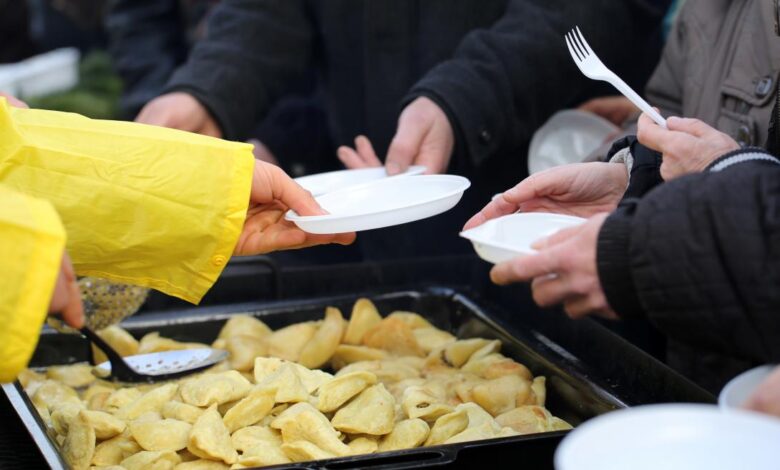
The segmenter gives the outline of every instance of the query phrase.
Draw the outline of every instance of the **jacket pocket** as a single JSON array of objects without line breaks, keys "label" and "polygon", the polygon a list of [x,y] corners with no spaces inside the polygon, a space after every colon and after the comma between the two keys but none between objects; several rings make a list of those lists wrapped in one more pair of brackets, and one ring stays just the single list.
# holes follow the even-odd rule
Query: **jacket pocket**
[{"label": "jacket pocket", "polygon": [[721,105],[717,125],[718,129],[728,134],[741,145],[756,145],[763,146],[766,142],[771,114],[774,103],[775,92],[777,88],[778,73],[773,71],[764,72],[760,70],[752,69],[733,68],[721,87]]}]

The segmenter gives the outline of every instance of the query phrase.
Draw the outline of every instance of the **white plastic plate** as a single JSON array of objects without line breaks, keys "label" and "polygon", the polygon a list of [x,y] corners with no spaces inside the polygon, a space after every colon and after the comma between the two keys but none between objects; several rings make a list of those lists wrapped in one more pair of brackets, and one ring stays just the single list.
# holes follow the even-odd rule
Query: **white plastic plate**
[{"label": "white plastic plate", "polygon": [[711,470],[715,469],[758,470],[777,469],[780,462],[780,419],[761,414],[742,411],[722,413],[713,405],[667,404],[643,406],[607,413],[581,425],[566,436],[555,452],[555,466],[556,470]]},{"label": "white plastic plate", "polygon": [[529,147],[528,158],[529,173],[533,174],[546,169],[564,164],[581,162],[604,143],[606,139],[620,131],[618,127],[605,119],[592,113],[578,110],[564,110],[553,115],[533,136]]},{"label": "white plastic plate", "polygon": [[566,215],[547,213],[516,213],[493,219],[479,226],[460,233],[462,237],[471,241],[477,254],[483,259],[494,264],[506,261],[519,256],[532,254],[536,252],[531,246],[534,242],[565,228],[574,226],[584,223],[586,219]]},{"label": "white plastic plate", "polygon": [[318,216],[301,216],[293,211],[288,211],[286,218],[308,233],[327,234],[362,231],[398,225],[430,217],[445,212],[456,205],[470,184],[469,180],[461,176],[449,175],[422,175],[411,178],[387,178],[318,196],[316,200],[329,214]]},{"label": "white plastic plate", "polygon": [[[295,178],[296,182],[315,196],[316,196],[343,189],[356,185],[387,178],[388,176],[384,167],[377,167],[373,168],[368,168],[349,170],[342,170],[316,174]],[[410,176],[423,174],[426,169],[424,166],[410,166],[406,172],[395,176]]]},{"label": "white plastic plate", "polygon": [[769,376],[777,365],[764,365],[746,371],[729,381],[719,394],[718,403],[719,407],[723,410],[739,409],[743,405],[760,383]]}]

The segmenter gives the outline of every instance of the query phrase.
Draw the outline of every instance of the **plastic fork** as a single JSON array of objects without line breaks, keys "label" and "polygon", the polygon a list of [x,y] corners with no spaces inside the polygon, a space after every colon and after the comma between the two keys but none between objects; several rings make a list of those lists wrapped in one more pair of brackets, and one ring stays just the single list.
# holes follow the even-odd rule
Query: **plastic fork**
[{"label": "plastic fork", "polygon": [[592,50],[580,31],[579,27],[575,27],[572,31],[565,35],[565,39],[570,53],[574,61],[583,74],[591,79],[605,81],[611,84],[641,110],[649,116],[660,126],[665,129],[667,128],[666,120],[626,83],[612,71],[608,69]]}]

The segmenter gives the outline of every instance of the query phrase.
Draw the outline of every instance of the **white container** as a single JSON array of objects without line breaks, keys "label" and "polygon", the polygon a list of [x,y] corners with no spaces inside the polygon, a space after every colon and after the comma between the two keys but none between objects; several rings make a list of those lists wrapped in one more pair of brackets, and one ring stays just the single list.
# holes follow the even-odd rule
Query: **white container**
[{"label": "white container", "polygon": [[73,48],[63,48],[38,55],[17,63],[0,66],[0,90],[23,99],[33,97],[46,95],[71,89],[79,83],[79,72],[78,68],[80,56],[79,50]]},{"label": "white container", "polygon": [[555,114],[533,134],[528,153],[528,168],[530,174],[561,165],[581,162],[602,145],[612,136],[620,132],[620,128],[603,118],[593,113],[577,110],[564,110]]},{"label": "white container", "polygon": [[477,253],[482,259],[495,264],[510,260],[519,256],[532,254],[537,251],[530,246],[535,242],[553,234],[562,229],[582,224],[586,219],[572,216],[549,213],[516,213],[490,220],[479,226],[460,233],[460,236],[471,241]]},{"label": "white container", "polygon": [[718,403],[719,407],[725,411],[738,409],[742,406],[755,390],[761,382],[765,380],[778,365],[764,365],[746,371],[729,381],[719,394]]},{"label": "white container", "polygon": [[780,420],[765,415],[743,411],[723,413],[714,405],[666,404],[644,406],[611,412],[588,421],[576,428],[564,438],[555,453],[555,469],[560,470],[775,470],[780,468]]},{"label": "white container", "polygon": [[[369,168],[335,171],[316,174],[295,178],[295,181],[301,186],[316,196],[348,188],[352,186],[382,179],[389,177],[386,172],[385,167]],[[411,166],[403,173],[391,177],[420,175],[427,169],[423,166]]]},{"label": "white container", "polygon": [[308,233],[321,234],[329,234],[362,231],[398,225],[434,216],[450,209],[458,203],[464,192],[470,185],[469,180],[463,177],[451,175],[423,175],[403,178],[391,177],[329,193],[316,197],[317,201],[328,214],[319,216],[301,216],[293,211],[288,211],[286,218]]}]

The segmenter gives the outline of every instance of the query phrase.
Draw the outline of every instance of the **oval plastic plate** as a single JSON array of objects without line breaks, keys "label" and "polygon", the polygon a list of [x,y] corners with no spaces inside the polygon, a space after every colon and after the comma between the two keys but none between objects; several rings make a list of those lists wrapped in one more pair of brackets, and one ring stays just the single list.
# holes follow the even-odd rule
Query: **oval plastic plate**
[{"label": "oval plastic plate", "polygon": [[329,214],[318,216],[301,216],[293,211],[288,211],[286,218],[308,233],[327,234],[362,231],[398,225],[434,216],[450,209],[458,203],[464,192],[470,185],[469,180],[461,176],[449,175],[423,175],[410,178],[387,178],[322,195],[315,199]]},{"label": "oval plastic plate", "polygon": [[[373,168],[369,168],[349,170],[342,170],[316,174],[295,178],[296,182],[315,196],[348,188],[352,186],[382,179],[389,177],[386,172],[384,167],[377,167]],[[424,166],[410,166],[406,172],[395,176],[411,176],[423,174],[426,169]]]}]

